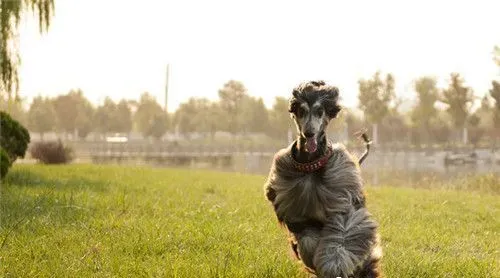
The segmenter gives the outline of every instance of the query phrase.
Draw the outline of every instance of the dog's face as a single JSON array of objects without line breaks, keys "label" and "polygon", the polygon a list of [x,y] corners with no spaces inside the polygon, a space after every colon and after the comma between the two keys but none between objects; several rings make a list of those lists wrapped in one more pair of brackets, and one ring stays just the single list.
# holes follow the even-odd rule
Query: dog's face
[{"label": "dog's face", "polygon": [[338,104],[338,90],[336,87],[327,85],[322,81],[312,81],[301,84],[293,90],[289,105],[289,111],[293,120],[294,120],[298,131],[301,137],[305,138],[306,142],[306,151],[311,153],[317,151],[317,146],[318,136],[324,132],[330,120],[336,117],[341,108]]}]

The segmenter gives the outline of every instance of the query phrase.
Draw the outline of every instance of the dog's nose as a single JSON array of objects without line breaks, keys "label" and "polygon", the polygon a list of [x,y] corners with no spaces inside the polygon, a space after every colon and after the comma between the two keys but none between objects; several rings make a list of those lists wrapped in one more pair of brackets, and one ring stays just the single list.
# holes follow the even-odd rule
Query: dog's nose
[{"label": "dog's nose", "polygon": [[312,132],[304,132],[304,136],[307,138],[310,138],[314,136],[314,133]]}]

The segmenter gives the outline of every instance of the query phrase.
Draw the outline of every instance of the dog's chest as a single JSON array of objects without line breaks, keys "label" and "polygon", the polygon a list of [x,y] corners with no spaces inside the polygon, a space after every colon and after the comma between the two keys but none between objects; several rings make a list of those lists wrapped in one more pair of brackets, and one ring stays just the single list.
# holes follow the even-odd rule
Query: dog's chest
[{"label": "dog's chest", "polygon": [[315,219],[321,221],[325,221],[325,210],[320,193],[323,186],[324,187],[320,178],[314,175],[306,175],[298,180],[295,184],[291,185],[289,184],[282,187],[277,191],[278,209],[278,213],[284,216],[284,218],[293,221],[302,221],[306,219]]}]

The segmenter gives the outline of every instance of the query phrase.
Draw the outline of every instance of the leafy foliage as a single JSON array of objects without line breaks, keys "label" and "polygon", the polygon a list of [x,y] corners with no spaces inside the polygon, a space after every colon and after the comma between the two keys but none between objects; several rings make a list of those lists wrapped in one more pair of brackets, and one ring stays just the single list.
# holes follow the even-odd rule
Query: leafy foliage
[{"label": "leafy foliage", "polygon": [[30,140],[30,136],[28,130],[17,121],[11,118],[10,115],[3,111],[0,111],[0,125],[1,129],[0,136],[0,147],[5,150],[9,157],[10,162],[12,163],[19,157],[24,157]]},{"label": "leafy foliage", "polygon": [[0,179],[2,179],[6,176],[11,165],[11,163],[8,155],[7,152],[0,147]]},{"label": "leafy foliage", "polygon": [[358,97],[359,101],[359,106],[365,114],[365,116],[370,123],[380,123],[383,119],[383,118],[389,114],[391,104],[394,100],[395,96],[395,80],[391,74],[387,74],[384,81],[381,78],[381,72],[376,72],[372,78],[367,80],[362,79],[358,82],[359,86],[359,93]]},{"label": "leafy foliage", "polygon": [[451,133],[451,128],[449,123],[441,117],[436,117],[431,121],[430,125],[429,132],[432,137],[434,141],[434,142],[443,144],[449,142],[450,137]]},{"label": "leafy foliage", "polygon": [[467,120],[468,134],[468,141],[474,145],[477,145],[483,136],[485,132],[484,128],[480,127],[481,119],[482,118],[478,115],[478,111],[475,112],[475,113],[469,116]]},{"label": "leafy foliage", "polygon": [[494,106],[492,110],[493,114],[493,120],[495,128],[500,128],[500,82],[494,81],[492,81],[492,87],[489,92],[490,92],[490,96],[493,98],[495,102]]},{"label": "leafy foliage", "polygon": [[30,149],[30,153],[33,158],[45,164],[60,164],[69,163],[73,158],[73,151],[70,147],[66,146],[60,141],[41,142],[37,142],[33,144]]},{"label": "leafy foliage", "polygon": [[7,92],[9,100],[13,91],[17,93],[18,87],[18,72],[17,68],[20,61],[18,53],[18,32],[17,30],[23,14],[29,12],[36,12],[38,16],[39,27],[41,32],[47,31],[50,23],[50,20],[54,12],[54,0],[0,0],[0,69],[0,92]]},{"label": "leafy foliage", "polygon": [[157,139],[161,138],[166,132],[168,128],[168,116],[158,103],[154,97],[146,92],[142,94],[137,107],[137,110],[134,116],[134,120],[137,126],[137,130],[145,137],[143,138],[153,137]]},{"label": "leafy foliage", "polygon": [[43,134],[50,131],[54,130],[56,123],[57,116],[52,102],[49,98],[44,98],[40,96],[36,96],[33,101],[28,112],[28,127],[31,131],[40,133],[43,141]]},{"label": "leafy foliage", "polygon": [[243,133],[248,132],[263,132],[267,131],[269,120],[268,112],[265,106],[262,98],[256,98],[249,96],[245,96],[242,100],[240,110],[238,114],[238,130]]},{"label": "leafy foliage", "polygon": [[192,132],[210,133],[213,136],[220,125],[221,117],[220,119],[221,114],[219,110],[219,106],[205,98],[191,98],[186,102],[181,104],[175,114],[174,119],[175,125],[179,127],[179,132],[186,134]]},{"label": "leafy foliage", "polygon": [[418,99],[416,105],[411,112],[411,119],[418,134],[419,140],[428,144],[431,140],[431,124],[433,120],[437,115],[438,111],[434,105],[439,100],[439,91],[436,85],[437,83],[436,78],[425,76],[414,81],[414,88]]},{"label": "leafy foliage", "polygon": [[77,132],[80,138],[85,138],[93,128],[93,123],[94,109],[89,101],[85,97],[80,89],[75,90],[71,90],[68,94],[59,96],[53,100],[53,104],[58,120],[58,130],[70,133]]},{"label": "leafy foliage", "polygon": [[132,129],[133,122],[132,121],[132,112],[129,104],[127,100],[122,99],[117,105],[115,113],[116,125],[116,131],[118,132],[129,133]]},{"label": "leafy foliage", "polygon": [[421,77],[415,81],[414,85],[418,98],[417,104],[412,112],[412,121],[419,126],[428,127],[432,118],[434,118],[437,114],[437,110],[434,105],[438,100],[439,96],[439,92],[436,86],[437,82],[435,78],[429,77]]},{"label": "leafy foliage", "polygon": [[402,140],[408,133],[408,127],[403,116],[395,109],[390,109],[389,113],[382,121],[380,125],[379,140],[386,143],[398,142]]},{"label": "leafy foliage", "polygon": [[295,128],[289,114],[288,109],[288,100],[283,97],[276,97],[272,108],[269,114],[269,131],[270,135],[276,138],[282,139],[286,139],[288,135],[289,130],[295,131]]},{"label": "leafy foliage", "polygon": [[25,100],[23,99],[9,99],[8,96],[1,96],[1,92],[0,94],[0,111],[4,111],[10,115],[10,116],[21,124],[25,126],[27,126],[27,114],[24,108]]},{"label": "leafy foliage", "polygon": [[95,123],[98,131],[104,134],[112,132],[113,133],[127,133],[131,131],[132,127],[132,113],[129,105],[126,100],[122,100],[117,104],[107,97],[102,105],[97,108],[95,115]]},{"label": "leafy foliage", "polygon": [[466,87],[462,78],[459,73],[452,73],[450,83],[448,88],[442,91],[442,95],[440,101],[444,103],[448,106],[447,111],[452,118],[455,127],[458,128],[464,127],[472,105],[474,98],[473,91],[470,87]]},{"label": "leafy foliage", "polygon": [[95,117],[96,127],[96,131],[100,132],[105,134],[106,133],[114,131],[114,126],[113,128],[114,123],[113,119],[114,115],[113,115],[116,109],[116,104],[108,97],[106,97],[103,104],[96,109]]},{"label": "leafy foliage", "polygon": [[247,90],[244,86],[242,82],[230,80],[218,91],[219,97],[220,108],[225,114],[227,120],[225,122],[226,125],[222,127],[224,131],[225,130],[235,134],[239,131],[241,118],[240,114],[244,99],[248,97]]}]

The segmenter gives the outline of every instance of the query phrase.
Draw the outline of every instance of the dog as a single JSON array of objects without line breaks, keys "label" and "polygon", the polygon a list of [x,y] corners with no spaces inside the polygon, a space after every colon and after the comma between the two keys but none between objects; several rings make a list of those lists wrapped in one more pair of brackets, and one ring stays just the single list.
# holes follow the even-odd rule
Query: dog
[{"label": "dog", "polygon": [[341,110],[339,103],[339,91],[336,87],[328,85],[323,81],[311,81],[299,84],[293,91],[289,103],[289,112],[297,127],[298,137],[291,145],[277,152],[274,157],[270,172],[264,187],[265,197],[272,204],[278,220],[288,231],[290,243],[295,255],[303,264],[306,270],[320,277],[380,277],[379,262],[382,256],[377,229],[378,225],[372,218],[365,205],[365,198],[359,164],[368,156],[369,144],[364,134],[363,137],[367,143],[367,150],[358,161],[350,154],[343,145],[330,143],[327,138],[326,129],[330,120],[334,119]]}]

